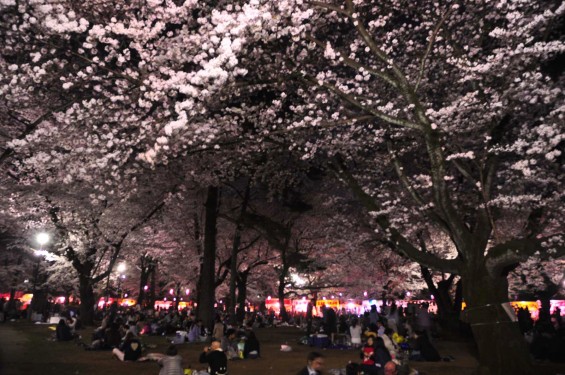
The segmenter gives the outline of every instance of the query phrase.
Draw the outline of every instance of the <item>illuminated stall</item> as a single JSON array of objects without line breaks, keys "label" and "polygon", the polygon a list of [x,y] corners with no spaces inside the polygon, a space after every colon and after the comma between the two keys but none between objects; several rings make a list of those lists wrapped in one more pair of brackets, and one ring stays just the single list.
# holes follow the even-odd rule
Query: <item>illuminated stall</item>
[{"label": "illuminated stall", "polygon": [[[280,315],[280,304],[278,299],[274,299],[269,296],[265,301],[265,303],[266,309],[270,311],[270,310],[274,311],[276,315]],[[284,306],[287,311],[291,313],[293,305],[291,299],[284,299]]]}]

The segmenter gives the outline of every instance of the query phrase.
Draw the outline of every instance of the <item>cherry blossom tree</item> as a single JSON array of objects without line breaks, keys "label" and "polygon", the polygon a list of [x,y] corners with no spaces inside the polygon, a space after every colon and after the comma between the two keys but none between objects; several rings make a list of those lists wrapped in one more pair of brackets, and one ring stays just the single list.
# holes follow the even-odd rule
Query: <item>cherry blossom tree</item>
[{"label": "cherry blossom tree", "polygon": [[[3,148],[2,160],[11,157],[9,174],[22,185],[86,183],[99,204],[114,193],[121,199],[140,188],[138,178],[150,168],[185,166],[184,175],[192,174],[208,192],[203,220],[195,226],[204,259],[199,284],[209,316],[213,305],[220,185],[244,176],[266,183],[272,196],[283,195],[288,186],[298,185],[315,165],[326,177],[333,173],[362,205],[381,244],[422,265],[444,273],[461,275],[467,310],[465,314],[478,344],[483,373],[529,373],[528,357],[518,331],[500,305],[508,300],[508,273],[533,256],[548,260],[562,256],[564,223],[560,207],[563,199],[563,72],[556,66],[565,49],[560,28],[565,7],[562,1],[437,2],[400,0],[374,1],[342,0],[320,1],[287,0],[277,2],[253,0],[232,2],[154,1],[118,5],[93,1],[28,2],[0,1],[0,95],[2,120],[7,119],[10,141]],[[455,251],[452,256],[433,251],[433,236],[418,237],[420,233],[444,233]],[[291,238],[279,229],[277,241]],[[270,213],[263,225],[277,220]]]},{"label": "cherry blossom tree", "polygon": [[[565,51],[557,26],[565,11],[565,3],[540,1],[469,3],[462,4],[420,1],[417,6],[408,1],[363,2],[349,1],[295,2],[294,14],[309,14],[296,24],[295,43],[286,49],[285,71],[306,86],[289,94],[283,86],[270,111],[281,120],[284,132],[273,131],[265,124],[266,137],[280,139],[290,136],[290,147],[308,158],[330,158],[330,166],[372,215],[376,229],[392,249],[425,266],[462,277],[464,298],[468,306],[465,316],[471,326],[479,348],[481,371],[496,374],[529,372],[528,355],[516,325],[511,322],[501,305],[508,300],[508,272],[537,252],[543,257],[559,257],[563,250],[563,216],[559,208],[563,189],[562,154],[559,147],[563,144],[563,74],[551,74],[552,59]],[[432,231],[443,231],[452,241],[457,253],[455,257],[442,258],[421,247],[417,237],[419,231],[426,228]],[[510,238],[501,238],[498,225],[507,216],[522,224]]]}]

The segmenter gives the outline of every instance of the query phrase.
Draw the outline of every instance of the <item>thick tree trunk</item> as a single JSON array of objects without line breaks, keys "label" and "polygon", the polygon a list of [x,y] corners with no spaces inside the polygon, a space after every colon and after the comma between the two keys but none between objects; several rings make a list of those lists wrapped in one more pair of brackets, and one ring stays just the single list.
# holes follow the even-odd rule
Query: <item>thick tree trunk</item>
[{"label": "thick tree trunk", "polygon": [[148,285],[149,277],[154,267],[150,264],[146,264],[152,262],[152,259],[150,259],[146,256],[140,257],[141,269],[139,287],[139,291],[138,295],[137,304],[143,307],[147,306],[146,299],[146,288],[144,288]]},{"label": "thick tree trunk", "polygon": [[432,294],[434,296],[438,311],[438,315],[443,327],[451,327],[453,320],[459,318],[453,316],[453,302],[450,293],[450,289],[453,283],[454,276],[450,276],[450,277],[441,281],[436,285],[433,280],[433,275],[427,267],[421,265],[421,271],[423,278],[427,285],[429,290]]},{"label": "thick tree trunk", "polygon": [[231,257],[230,272],[229,297],[229,306],[228,310],[230,315],[231,323],[235,324],[237,320],[236,311],[236,307],[237,303],[236,298],[237,281],[238,273],[238,263],[237,259],[241,242],[241,234],[243,230],[243,218],[246,212],[250,196],[250,187],[248,182],[242,203],[240,214],[234,235],[234,240],[233,240]]},{"label": "thick tree trunk", "polygon": [[[10,291],[9,298],[5,308],[5,312],[11,314],[15,311],[16,305],[15,297],[16,293],[16,288],[11,288]],[[6,320],[8,317],[8,315],[6,315]]]},{"label": "thick tree trunk", "polygon": [[154,266],[152,270],[150,278],[151,282],[150,283],[150,288],[149,299],[148,304],[151,309],[154,309],[156,298],[156,287],[157,289],[156,277],[157,265]]},{"label": "thick tree trunk", "polygon": [[137,304],[142,307],[144,307],[145,299],[145,285],[147,285],[148,277],[149,275],[145,273],[142,271],[140,279],[138,296],[137,300]]},{"label": "thick tree trunk", "polygon": [[285,280],[287,271],[283,271],[283,272],[279,278],[278,293],[278,297],[280,308],[280,317],[282,321],[283,322],[287,322],[289,319],[284,302],[284,298]]},{"label": "thick tree trunk", "polygon": [[462,276],[464,280],[463,287],[464,298],[467,306],[463,314],[464,319],[470,324],[479,352],[479,358],[480,366],[477,374],[484,375],[523,375],[532,374],[530,358],[525,341],[519,330],[518,323],[512,321],[501,304],[508,302],[508,285],[505,277],[494,278],[488,274],[484,267],[476,267],[479,269],[467,272]]},{"label": "thick tree trunk", "polygon": [[89,326],[94,325],[94,310],[96,302],[92,282],[91,284],[91,279],[87,277],[79,276],[79,280],[80,306],[80,318],[83,324]]},{"label": "thick tree trunk", "polygon": [[204,235],[204,245],[202,257],[201,270],[198,283],[198,296],[197,315],[202,321],[205,328],[212,329],[214,322],[215,284],[216,241],[217,229],[217,214],[219,192],[217,187],[209,187],[205,206],[206,212]]},{"label": "thick tree trunk", "polygon": [[247,295],[247,283],[248,273],[240,272],[238,277],[237,288],[237,305],[236,314],[237,322],[242,323],[245,317],[245,311]]},{"label": "thick tree trunk", "polygon": [[238,225],[235,232],[232,247],[231,255],[230,272],[229,295],[229,301],[228,310],[230,318],[230,322],[232,325],[235,324],[237,319],[236,314],[236,285],[238,262],[237,257],[241,241],[241,229],[239,225]]},{"label": "thick tree trunk", "polygon": [[306,331],[308,336],[312,333],[313,315],[313,309],[316,304],[316,296],[308,303],[307,307],[306,318],[307,325],[307,329]]},{"label": "thick tree trunk", "polygon": [[48,295],[46,290],[42,288],[40,288],[35,291],[31,302],[28,311],[30,311],[29,318],[31,319],[32,318],[31,313],[43,313],[45,309],[45,307],[47,303],[47,299]]}]

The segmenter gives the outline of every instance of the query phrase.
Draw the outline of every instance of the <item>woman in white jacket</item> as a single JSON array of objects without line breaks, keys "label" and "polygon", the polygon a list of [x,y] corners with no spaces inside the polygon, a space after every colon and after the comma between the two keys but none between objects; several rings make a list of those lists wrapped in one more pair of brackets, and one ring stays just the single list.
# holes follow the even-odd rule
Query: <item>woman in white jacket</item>
[{"label": "woman in white jacket", "polygon": [[354,347],[360,347],[361,345],[361,337],[362,329],[360,324],[359,324],[357,319],[354,319],[351,324],[350,329],[349,327],[351,338],[351,342]]}]

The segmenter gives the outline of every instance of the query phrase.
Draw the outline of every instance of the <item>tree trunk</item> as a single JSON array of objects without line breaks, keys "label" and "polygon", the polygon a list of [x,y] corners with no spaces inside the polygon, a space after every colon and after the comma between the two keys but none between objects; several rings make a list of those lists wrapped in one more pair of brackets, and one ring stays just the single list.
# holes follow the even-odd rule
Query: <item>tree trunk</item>
[{"label": "tree trunk", "polygon": [[145,286],[148,285],[149,277],[152,269],[151,265],[152,259],[145,255],[140,256],[140,274],[139,289],[137,301],[137,304],[144,307],[146,292]]},{"label": "tree trunk", "polygon": [[144,307],[145,299],[145,293],[146,295],[145,288],[144,288],[148,281],[149,276],[150,275],[142,270],[139,285],[139,290],[138,294],[137,303],[139,306]]},{"label": "tree trunk", "polygon": [[316,303],[316,298],[314,298],[308,303],[307,308],[306,317],[307,327],[306,332],[309,337],[312,332],[313,314],[313,309]]},{"label": "tree trunk", "polygon": [[94,325],[94,310],[96,302],[92,283],[90,278],[79,275],[79,280],[80,306],[80,316],[81,320],[84,325],[90,326]]},{"label": "tree trunk", "polygon": [[463,316],[470,324],[479,352],[479,364],[478,375],[504,375],[508,374],[519,375],[533,374],[530,359],[525,341],[519,330],[518,323],[512,321],[501,304],[508,302],[507,292],[508,288],[506,277],[493,278],[484,267],[480,266],[475,270],[467,271],[463,276],[463,293],[467,306]]},{"label": "tree trunk", "polygon": [[207,201],[205,205],[206,213],[204,233],[204,245],[202,257],[201,270],[198,282],[198,296],[197,315],[202,321],[205,328],[212,329],[214,322],[215,284],[216,241],[217,230],[218,200],[219,193],[217,187],[208,187]]},{"label": "tree trunk", "polygon": [[47,299],[48,295],[46,290],[43,288],[38,288],[34,293],[33,297],[30,303],[30,305],[28,311],[31,311],[29,318],[31,319],[31,313],[43,313],[45,309],[45,305],[47,304]]},{"label": "tree trunk", "polygon": [[285,285],[286,272],[287,273],[286,267],[281,273],[279,277],[278,293],[278,297],[280,308],[280,317],[282,321],[283,322],[287,322],[289,319],[284,302],[284,297],[285,297],[284,293]]},{"label": "tree trunk", "polygon": [[15,311],[16,303],[15,298],[16,292],[16,288],[11,288],[10,291],[9,298],[5,308],[6,316],[5,315],[6,321],[9,317],[8,314],[12,314],[13,311]]},{"label": "tree trunk", "polygon": [[250,187],[248,181],[241,207],[240,215],[236,227],[232,248],[230,270],[229,299],[229,305],[228,309],[232,325],[235,324],[237,320],[236,311],[236,296],[238,269],[238,263],[237,259],[241,242],[241,233],[243,229],[243,218],[246,212],[250,196]]},{"label": "tree trunk", "polygon": [[238,323],[244,322],[245,314],[245,305],[247,297],[247,283],[248,273],[240,272],[239,275],[237,285],[237,304],[238,306],[236,310],[236,319]]},{"label": "tree trunk", "polygon": [[230,318],[230,322],[232,325],[236,323],[237,320],[236,315],[236,290],[237,286],[236,284],[238,263],[237,257],[241,240],[241,229],[238,223],[234,236],[232,247],[231,255],[230,272],[229,295],[229,301],[228,310]]},{"label": "tree trunk", "polygon": [[148,304],[151,309],[155,309],[154,308],[156,297],[156,289],[157,285],[156,280],[156,270],[158,266],[156,265],[152,268],[150,279],[151,280],[150,284],[150,288],[149,299]]}]

